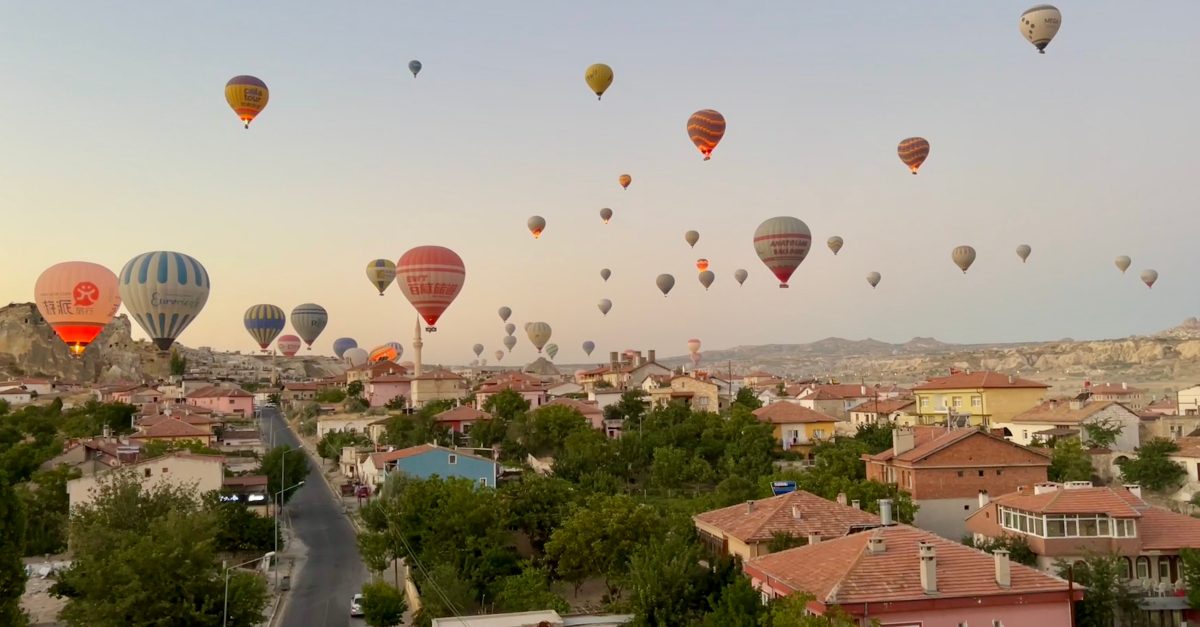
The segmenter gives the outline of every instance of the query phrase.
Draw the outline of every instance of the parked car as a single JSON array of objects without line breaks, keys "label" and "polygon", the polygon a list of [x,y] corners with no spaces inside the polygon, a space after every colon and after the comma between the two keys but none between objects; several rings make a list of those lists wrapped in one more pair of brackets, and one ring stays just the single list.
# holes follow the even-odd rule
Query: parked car
[{"label": "parked car", "polygon": [[350,617],[362,617],[364,613],[362,608],[363,594],[355,594],[352,599],[350,611]]}]

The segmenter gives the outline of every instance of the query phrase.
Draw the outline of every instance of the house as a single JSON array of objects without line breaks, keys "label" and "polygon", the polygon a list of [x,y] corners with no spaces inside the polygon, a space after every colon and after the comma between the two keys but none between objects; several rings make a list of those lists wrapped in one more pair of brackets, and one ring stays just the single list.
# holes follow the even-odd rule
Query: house
[{"label": "house", "polygon": [[1176,401],[1177,413],[1180,415],[1200,415],[1200,385],[1194,385],[1179,390],[1176,394]]},{"label": "house", "polygon": [[1016,444],[998,436],[973,428],[947,429],[938,427],[919,427],[910,429],[901,428],[893,431],[893,447],[875,455],[864,455],[867,479],[895,485],[910,496],[919,507],[913,525],[951,539],[961,539],[966,532],[965,518],[980,507],[980,493],[1014,491],[1017,486],[1046,480],[1050,461],[1046,453]]},{"label": "house", "polygon": [[0,390],[0,400],[7,402],[10,406],[25,405],[31,403],[33,399],[33,393],[22,387],[11,387],[11,388]]},{"label": "house", "polygon": [[492,415],[469,405],[461,405],[434,415],[434,420],[440,425],[447,428],[453,433],[467,435],[474,424],[486,420],[492,420]]},{"label": "house", "polygon": [[558,406],[570,408],[580,413],[594,429],[604,431],[606,427],[603,412],[595,402],[584,401],[566,398],[557,398],[548,402],[545,406]]},{"label": "house", "polygon": [[418,368],[410,383],[411,396],[410,401],[410,406],[417,408],[423,407],[426,403],[442,400],[458,400],[468,394],[468,388],[466,378],[444,369],[434,369],[426,371],[422,371]]},{"label": "house", "polygon": [[179,443],[192,440],[210,448],[213,444],[216,438],[211,430],[204,427],[192,425],[179,418],[173,417],[168,417],[149,426],[141,427],[138,432],[130,436],[130,440],[136,440],[144,444],[153,441],[173,443]]},{"label": "house", "polygon": [[131,383],[116,383],[97,387],[93,391],[97,401],[102,403],[121,402],[128,402],[131,393],[143,387],[142,385]]},{"label": "house", "polygon": [[595,389],[588,392],[588,400],[597,404],[601,411],[605,410],[608,406],[613,405],[619,402],[624,391],[614,388],[608,388],[604,389]]},{"label": "house", "polygon": [[608,387],[623,390],[641,387],[646,378],[653,375],[671,375],[672,370],[656,361],[656,350],[649,350],[646,357],[639,351],[630,351],[625,360],[620,360],[620,353],[610,351],[610,363],[593,369],[576,372],[576,381],[588,391]]},{"label": "house", "polygon": [[[1122,577],[1133,580],[1134,588],[1163,598],[1153,598],[1149,604],[1157,609],[1178,612],[1187,607],[1183,594],[1183,575],[1179,554],[1182,549],[1200,547],[1200,520],[1150,505],[1143,500],[1139,486],[1113,487],[1095,487],[1089,482],[1068,482],[1064,484],[1044,482],[995,497],[966,521],[975,540],[1013,536],[1022,537],[1037,556],[1037,567],[1048,572],[1054,570],[1056,561],[1076,562],[1094,554],[1116,554],[1122,558]],[[1162,624],[1180,624],[1177,614],[1174,621]]]},{"label": "house", "polygon": [[393,451],[373,453],[368,458],[360,475],[367,484],[381,485],[390,473],[398,472],[413,477],[425,479],[435,475],[444,478],[458,477],[468,479],[481,486],[495,487],[500,467],[497,461],[457,450],[430,444],[426,444]]},{"label": "house", "polygon": [[688,375],[679,375],[671,378],[668,386],[652,388],[648,396],[652,406],[663,407],[675,402],[680,402],[686,405],[694,411],[717,412],[722,410],[720,388],[714,383]]},{"label": "house", "polygon": [[1088,393],[1092,401],[1110,401],[1119,403],[1136,413],[1144,409],[1148,403],[1146,390],[1130,386],[1126,383],[1115,384],[1111,383],[1094,384],[1089,381],[1084,383],[1082,392]]},{"label": "house", "polygon": [[882,400],[872,399],[859,404],[850,409],[850,426],[856,430],[861,427],[876,424],[903,426],[912,426],[908,424],[915,401],[909,397],[897,397]]},{"label": "house", "polygon": [[773,434],[776,440],[784,450],[796,449],[811,460],[811,452],[815,445],[834,436],[838,420],[833,417],[791,402],[777,402],[757,409],[752,412],[759,420],[773,425]]},{"label": "house", "polygon": [[364,390],[371,380],[377,377],[390,376],[401,376],[409,374],[408,369],[390,360],[383,360],[350,368],[344,373],[346,384],[357,381],[363,384]]},{"label": "house", "polygon": [[1200,427],[1200,414],[1185,414],[1183,415],[1142,415],[1140,423],[1140,441],[1147,441],[1153,438],[1160,437],[1174,440],[1194,434]]},{"label": "house", "polygon": [[1071,399],[1051,399],[1015,416],[1008,422],[993,421],[992,429],[1003,430],[1004,436],[1021,445],[1031,445],[1037,440],[1045,443],[1052,437],[1076,437],[1084,442],[1088,441],[1086,426],[1094,425],[1120,429],[1115,441],[1109,448],[1119,451],[1133,451],[1139,444],[1139,428],[1141,421],[1138,415],[1117,401],[1090,401],[1086,393]]},{"label": "house", "polygon": [[319,386],[315,383],[286,383],[281,394],[281,402],[291,404],[304,402],[315,401]]},{"label": "house", "polygon": [[264,475],[241,475],[224,477],[219,498],[222,502],[234,502],[241,503],[253,512],[264,516],[269,515],[269,499],[268,477]]},{"label": "house", "polygon": [[52,394],[58,391],[58,387],[57,383],[48,379],[40,378],[20,378],[22,379],[13,380],[0,383],[0,390],[5,390],[13,388],[20,388],[29,392],[34,398]]},{"label": "house", "polygon": [[783,381],[781,377],[762,371],[754,371],[743,376],[742,381],[743,385],[758,390],[770,389],[775,390]]},{"label": "house", "polygon": [[899,393],[897,389],[890,391],[879,386],[868,386],[864,384],[808,384],[791,387],[787,390],[800,405],[845,421],[849,420],[850,410],[868,400],[884,400]]},{"label": "house", "polygon": [[186,396],[186,404],[204,408],[220,414],[235,415],[246,417],[253,417],[253,395],[240,388],[230,388],[214,386],[208,386],[192,392]]},{"label": "house", "polygon": [[407,400],[411,400],[411,377],[400,373],[387,373],[377,375],[368,380],[365,386],[365,394],[370,407],[383,407],[398,397],[402,397]]},{"label": "house", "polygon": [[556,398],[582,395],[585,389],[579,384],[572,381],[567,381],[548,388],[547,393],[550,398]]},{"label": "house", "polygon": [[742,568],[765,600],[802,593],[813,597],[806,607],[811,614],[824,615],[837,608],[862,624],[879,624],[898,627],[991,627],[1066,626],[1072,623],[1072,601],[1082,600],[1084,591],[1063,579],[1011,561],[1003,549],[992,555],[907,525],[887,525],[878,528],[751,559]]},{"label": "house", "polygon": [[84,476],[141,460],[143,444],[139,441],[110,437],[100,437],[79,440],[70,440],[65,444],[63,452],[42,464],[39,469],[48,470],[65,465],[80,472]]},{"label": "house", "polygon": [[119,468],[100,472],[70,480],[67,484],[70,509],[74,510],[81,505],[91,503],[97,495],[99,484],[113,472],[125,472],[141,481],[144,488],[150,488],[163,483],[194,488],[193,494],[197,499],[208,492],[221,490],[224,482],[224,457],[212,455],[198,455],[177,451],[162,456],[124,465]]},{"label": "house", "polygon": [[540,379],[527,374],[516,372],[508,372],[492,378],[482,383],[476,392],[476,407],[482,410],[488,398],[506,390],[511,390],[516,392],[529,403],[530,409],[536,409],[549,401],[548,388]]},{"label": "house", "polygon": [[[1190,436],[1180,438],[1176,440],[1179,450],[1168,455],[1168,459],[1184,467],[1187,471],[1187,483],[1200,484],[1200,437]],[[1200,491],[1193,488],[1193,492]]]},{"label": "house", "polygon": [[860,509],[825,499],[805,491],[798,490],[789,493],[701,513],[693,516],[693,521],[702,542],[716,555],[728,554],[746,560],[769,553],[769,545],[776,534],[784,534],[813,543],[843,536],[879,526],[880,517]]},{"label": "house", "polygon": [[952,371],[949,376],[934,378],[914,387],[913,391],[916,401],[916,411],[919,423],[924,425],[945,424],[951,412],[956,418],[965,417],[967,422],[957,426],[988,426],[992,424],[1009,422],[1011,418],[1040,404],[1049,386],[1039,382],[994,372],[982,371]]},{"label": "house", "polygon": [[632,623],[636,616],[629,614],[587,614],[562,616],[556,610],[549,609],[514,613],[492,614],[438,618],[432,619],[431,627],[618,627]]},{"label": "house", "polygon": [[316,436],[319,440],[329,433],[337,432],[359,433],[371,438],[371,424],[377,421],[377,417],[360,414],[335,414],[328,416],[317,416],[317,432]]},{"label": "house", "polygon": [[1154,401],[1148,404],[1140,413],[1143,415],[1157,415],[1162,416],[1179,414],[1177,401],[1175,397],[1171,396],[1168,396]]}]

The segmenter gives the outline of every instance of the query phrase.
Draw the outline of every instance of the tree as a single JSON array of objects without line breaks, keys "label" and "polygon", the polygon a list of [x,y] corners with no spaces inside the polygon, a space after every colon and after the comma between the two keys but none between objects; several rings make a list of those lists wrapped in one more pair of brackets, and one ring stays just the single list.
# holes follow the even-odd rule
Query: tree
[{"label": "tree", "polygon": [[328,432],[318,441],[317,448],[318,455],[324,460],[337,460],[341,457],[342,449],[346,447],[366,446],[371,444],[371,440],[365,435],[361,433],[337,430]]},{"label": "tree", "polygon": [[699,565],[699,547],[692,539],[678,534],[670,534],[660,542],[650,539],[636,548],[631,555],[625,580],[625,588],[629,590],[629,601],[636,615],[634,624],[649,627],[673,624],[688,624],[689,618],[701,609],[703,599],[698,597],[700,580],[705,576],[707,570]]},{"label": "tree", "polygon": [[280,548],[284,546],[284,537],[281,533],[277,539],[274,519],[256,514],[240,502],[223,502],[214,494],[205,499],[205,510],[213,515],[214,521],[214,543],[216,550],[224,552],[262,552],[274,550],[277,541]]},{"label": "tree", "polygon": [[346,396],[353,398],[357,398],[361,397],[364,391],[364,383],[360,380],[356,380],[348,383],[346,387]]},{"label": "tree", "polygon": [[20,606],[20,600],[25,588],[26,576],[21,558],[26,527],[26,517],[21,502],[17,497],[7,477],[0,473],[0,624],[5,625],[23,626],[28,623],[27,617]]},{"label": "tree", "polygon": [[1124,569],[1122,556],[1114,555],[1092,555],[1073,564],[1068,561],[1058,560],[1055,564],[1059,577],[1073,578],[1076,583],[1087,589],[1083,600],[1077,604],[1077,624],[1101,627],[1110,627],[1123,623],[1138,612],[1138,603],[1122,574]]},{"label": "tree", "polygon": [[452,444],[451,437],[448,429],[439,423],[431,416],[419,413],[411,415],[394,415],[389,418],[385,426],[385,432],[381,439],[384,443],[389,444],[402,448],[434,442],[444,445]]},{"label": "tree", "polygon": [[733,402],[744,407],[751,410],[755,410],[762,407],[762,403],[758,398],[754,390],[748,387],[741,387],[736,394]]},{"label": "tree", "polygon": [[173,440],[169,441],[153,440],[146,443],[141,454],[147,459],[158,457],[176,451],[186,451],[193,454],[202,455],[222,455],[220,451],[207,446],[199,440]]},{"label": "tree", "polygon": [[559,577],[574,584],[577,590],[588,577],[603,576],[612,595],[619,593],[631,554],[640,543],[652,541],[663,533],[663,519],[654,508],[637,502],[625,495],[605,496],[592,497],[582,505],[577,505],[572,512],[552,534],[546,546],[546,557],[553,564]]},{"label": "tree", "polygon": [[869,423],[858,426],[854,438],[865,445],[867,454],[875,455],[893,447],[893,434],[895,427],[889,423]]},{"label": "tree", "polygon": [[718,593],[709,597],[710,610],[703,618],[701,625],[705,627],[759,627],[760,619],[765,611],[761,598],[761,593],[752,586],[749,577],[737,575]]},{"label": "tree", "polygon": [[418,578],[418,588],[424,591],[421,596],[422,606],[415,617],[417,624],[430,625],[432,618],[472,614],[475,606],[475,598],[470,586],[451,565],[442,563],[428,569],[427,575],[421,572]]},{"label": "tree", "polygon": [[644,400],[646,393],[639,388],[634,388],[623,393],[615,404],[616,412],[621,418],[630,423],[635,424],[642,420],[648,409],[648,402]]},{"label": "tree", "polygon": [[1193,609],[1200,609],[1200,549],[1192,548],[1183,548],[1180,552],[1181,575],[1184,581],[1187,592],[1188,606]]},{"label": "tree", "polygon": [[569,513],[576,496],[576,488],[570,482],[558,477],[548,477],[533,473],[526,473],[518,480],[503,484],[500,489],[500,495],[510,513],[509,526],[526,534],[533,548],[538,552],[542,552],[553,531]]},{"label": "tree", "polygon": [[1128,483],[1136,483],[1144,488],[1158,492],[1164,492],[1178,487],[1187,476],[1187,471],[1183,466],[1169,459],[1169,455],[1178,451],[1179,447],[1174,441],[1164,438],[1154,438],[1137,448],[1137,456],[1121,465],[1122,479]]},{"label": "tree", "polygon": [[508,424],[494,417],[490,419],[481,420],[471,425],[469,436],[473,444],[478,447],[489,448],[502,441],[507,433]]},{"label": "tree", "polygon": [[487,398],[483,405],[482,409],[506,424],[512,421],[517,415],[529,411],[530,403],[519,393],[511,389],[506,389]]},{"label": "tree", "polygon": [[996,538],[986,538],[977,543],[971,535],[964,539],[964,543],[972,547],[990,554],[999,549],[1007,550],[1011,561],[1028,566],[1037,567],[1037,554],[1030,548],[1026,536],[1006,534]]},{"label": "tree", "polygon": [[1093,470],[1090,458],[1077,438],[1072,437],[1059,439],[1055,444],[1051,458],[1051,464],[1048,470],[1048,476],[1051,481],[1061,482],[1090,480]]},{"label": "tree", "polygon": [[762,622],[763,627],[857,627],[860,623],[835,606],[825,615],[809,615],[807,608],[808,602],[812,600],[812,596],[800,593],[795,593],[788,596],[773,600],[769,606],[768,613]]},{"label": "tree", "polygon": [[[282,494],[285,503],[295,494],[296,490],[289,489],[307,479],[309,472],[309,461],[306,453],[299,449],[293,449],[285,444],[271,449],[261,460],[258,474],[266,475],[268,479],[268,490],[272,498],[282,490],[289,488]],[[286,485],[280,482],[286,480]]]},{"label": "tree", "polygon": [[329,387],[318,390],[315,396],[315,400],[319,403],[328,404],[333,404],[340,403],[346,399],[348,393],[335,387]]},{"label": "tree", "polygon": [[282,401],[280,392],[275,392],[267,395],[268,402],[274,405],[278,406]]},{"label": "tree", "polygon": [[187,360],[176,350],[172,350],[170,360],[170,374],[173,376],[182,376],[186,374],[187,364]]},{"label": "tree", "polygon": [[55,469],[38,471],[34,473],[29,484],[17,487],[17,492],[27,519],[35,520],[38,524],[28,526],[25,531],[23,555],[32,556],[58,553],[66,547],[66,539],[69,508],[69,500],[67,490],[67,481],[81,476],[78,470],[62,465]]},{"label": "tree", "polygon": [[493,599],[498,610],[502,612],[520,612],[553,609],[564,614],[570,610],[569,605],[563,598],[551,591],[549,573],[527,562],[522,565],[521,573],[505,577],[499,580],[494,587]]},{"label": "tree", "polygon": [[529,413],[520,414],[510,422],[504,445],[504,449],[522,457],[526,454],[556,456],[562,449],[562,444],[572,433],[592,429],[587,421],[579,411],[573,408],[559,405],[549,405]]},{"label": "tree", "polygon": [[363,595],[362,605],[364,621],[372,627],[390,627],[400,624],[407,609],[407,600],[403,592],[383,581],[379,581],[365,584],[362,591]]},{"label": "tree", "polygon": [[1087,445],[1091,447],[1096,447],[1111,448],[1124,430],[1124,426],[1116,418],[1104,418],[1104,419],[1088,422],[1083,425]]},{"label": "tree", "polygon": [[774,553],[801,546],[806,546],[808,541],[806,537],[799,537],[785,531],[777,531],[772,534],[772,538],[767,545],[767,549],[768,553]]},{"label": "tree", "polygon": [[402,411],[408,407],[408,400],[402,395],[397,395],[385,403],[385,409],[392,411]]}]

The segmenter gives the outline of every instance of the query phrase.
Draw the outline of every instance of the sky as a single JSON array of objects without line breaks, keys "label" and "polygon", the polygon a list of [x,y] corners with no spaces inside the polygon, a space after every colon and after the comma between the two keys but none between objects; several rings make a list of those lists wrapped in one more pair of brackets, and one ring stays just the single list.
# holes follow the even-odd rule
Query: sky
[{"label": "sky", "polygon": [[[459,251],[468,269],[464,289],[425,342],[426,362],[464,363],[478,341],[491,356],[504,335],[497,307],[511,306],[519,343],[502,364],[525,363],[536,355],[520,328],[531,320],[551,323],[561,362],[584,363],[581,341],[596,341],[594,359],[630,347],[677,356],[694,336],[709,350],[748,344],[807,342],[831,336],[902,342],[917,335],[962,342],[1104,338],[1156,332],[1198,314],[1200,294],[1195,287],[1200,232],[1196,162],[1200,2],[1176,1],[1140,5],[1098,0],[1059,2],[1064,26],[1042,56],[1017,31],[1024,3],[640,2],[399,3],[398,2],[7,3],[0,13],[0,211],[4,217],[0,300],[28,302],[38,273],[58,261],[87,259],[117,270],[136,254],[161,248],[190,254],[205,264],[214,284],[207,308],[179,340],[186,345],[245,351],[255,348],[240,319],[253,303],[322,303],[331,319],[314,352],[329,354],[333,339],[348,335],[367,348],[394,339],[409,347],[416,314],[395,286],[381,299],[364,276],[365,262],[431,243]],[[815,247],[783,291],[754,254],[751,236],[762,219],[795,215],[810,225]],[[247,132],[223,100],[224,82],[236,74],[255,74],[270,87],[270,104]],[[706,163],[686,135],[687,116],[704,107],[720,110],[729,122],[725,138]],[[899,139],[925,136],[933,149],[919,176],[911,176],[895,154]],[[584,84],[583,71],[596,61],[612,65],[616,80],[600,102]],[[979,258],[965,277],[950,261],[950,250],[961,243],[975,246]],[[697,281],[694,261],[707,257],[718,279],[707,293]],[[674,273],[678,283],[667,299],[653,285],[658,273]],[[543,238],[534,241],[524,224],[535,213],[549,222]],[[1144,268],[1158,269],[1160,280],[1150,291],[1137,278]],[[835,233],[846,241],[836,258],[823,244]],[[1124,276],[1112,264],[1122,253],[1134,260]],[[1013,252],[1024,242],[1034,249],[1026,265]],[[702,234],[694,250],[682,238],[691,228]],[[406,70],[411,58],[425,64],[416,80]],[[884,276],[874,291],[863,277],[872,270]],[[606,318],[595,305],[602,297],[615,303]],[[751,272],[743,287],[732,279],[738,267]],[[607,226],[597,216],[603,206],[616,214]],[[616,182],[622,172],[634,177],[627,191]]]}]

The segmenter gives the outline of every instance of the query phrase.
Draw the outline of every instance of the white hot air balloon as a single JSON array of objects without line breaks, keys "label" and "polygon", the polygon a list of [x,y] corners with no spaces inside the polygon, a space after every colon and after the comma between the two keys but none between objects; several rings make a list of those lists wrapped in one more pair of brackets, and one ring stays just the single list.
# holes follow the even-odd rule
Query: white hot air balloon
[{"label": "white hot air balloon", "polygon": [[1024,11],[1020,16],[1019,27],[1022,35],[1037,48],[1038,52],[1044,54],[1045,49],[1060,29],[1062,17],[1060,12],[1056,7],[1049,5],[1038,5]]},{"label": "white hot air balloon", "polygon": [[952,251],[952,261],[966,274],[969,268],[974,262],[976,258],[976,252],[973,247],[966,245],[956,247]]},{"label": "white hot air balloon", "polygon": [[548,323],[542,322],[533,322],[526,325],[526,332],[530,341],[538,351],[540,353],[552,335],[552,328]]},{"label": "white hot air balloon", "polygon": [[347,350],[343,353],[343,360],[352,367],[358,367],[367,363],[369,356],[368,351],[362,348],[355,347]]},{"label": "white hot air balloon", "polygon": [[1116,267],[1124,274],[1131,265],[1131,258],[1123,255],[1116,257],[1115,262]]},{"label": "white hot air balloon", "polygon": [[866,277],[867,282],[874,288],[878,285],[881,279],[881,274],[878,272],[869,272]]},{"label": "white hot air balloon", "polygon": [[1158,279],[1159,276],[1157,271],[1152,269],[1147,269],[1142,271],[1140,277],[1142,281],[1146,284],[1148,288],[1152,288]]},{"label": "white hot air balloon", "polygon": [[126,263],[119,275],[119,292],[124,306],[161,351],[166,351],[202,310],[207,301],[211,286],[207,271],[197,260],[185,254],[169,251],[153,251],[138,255]]}]

